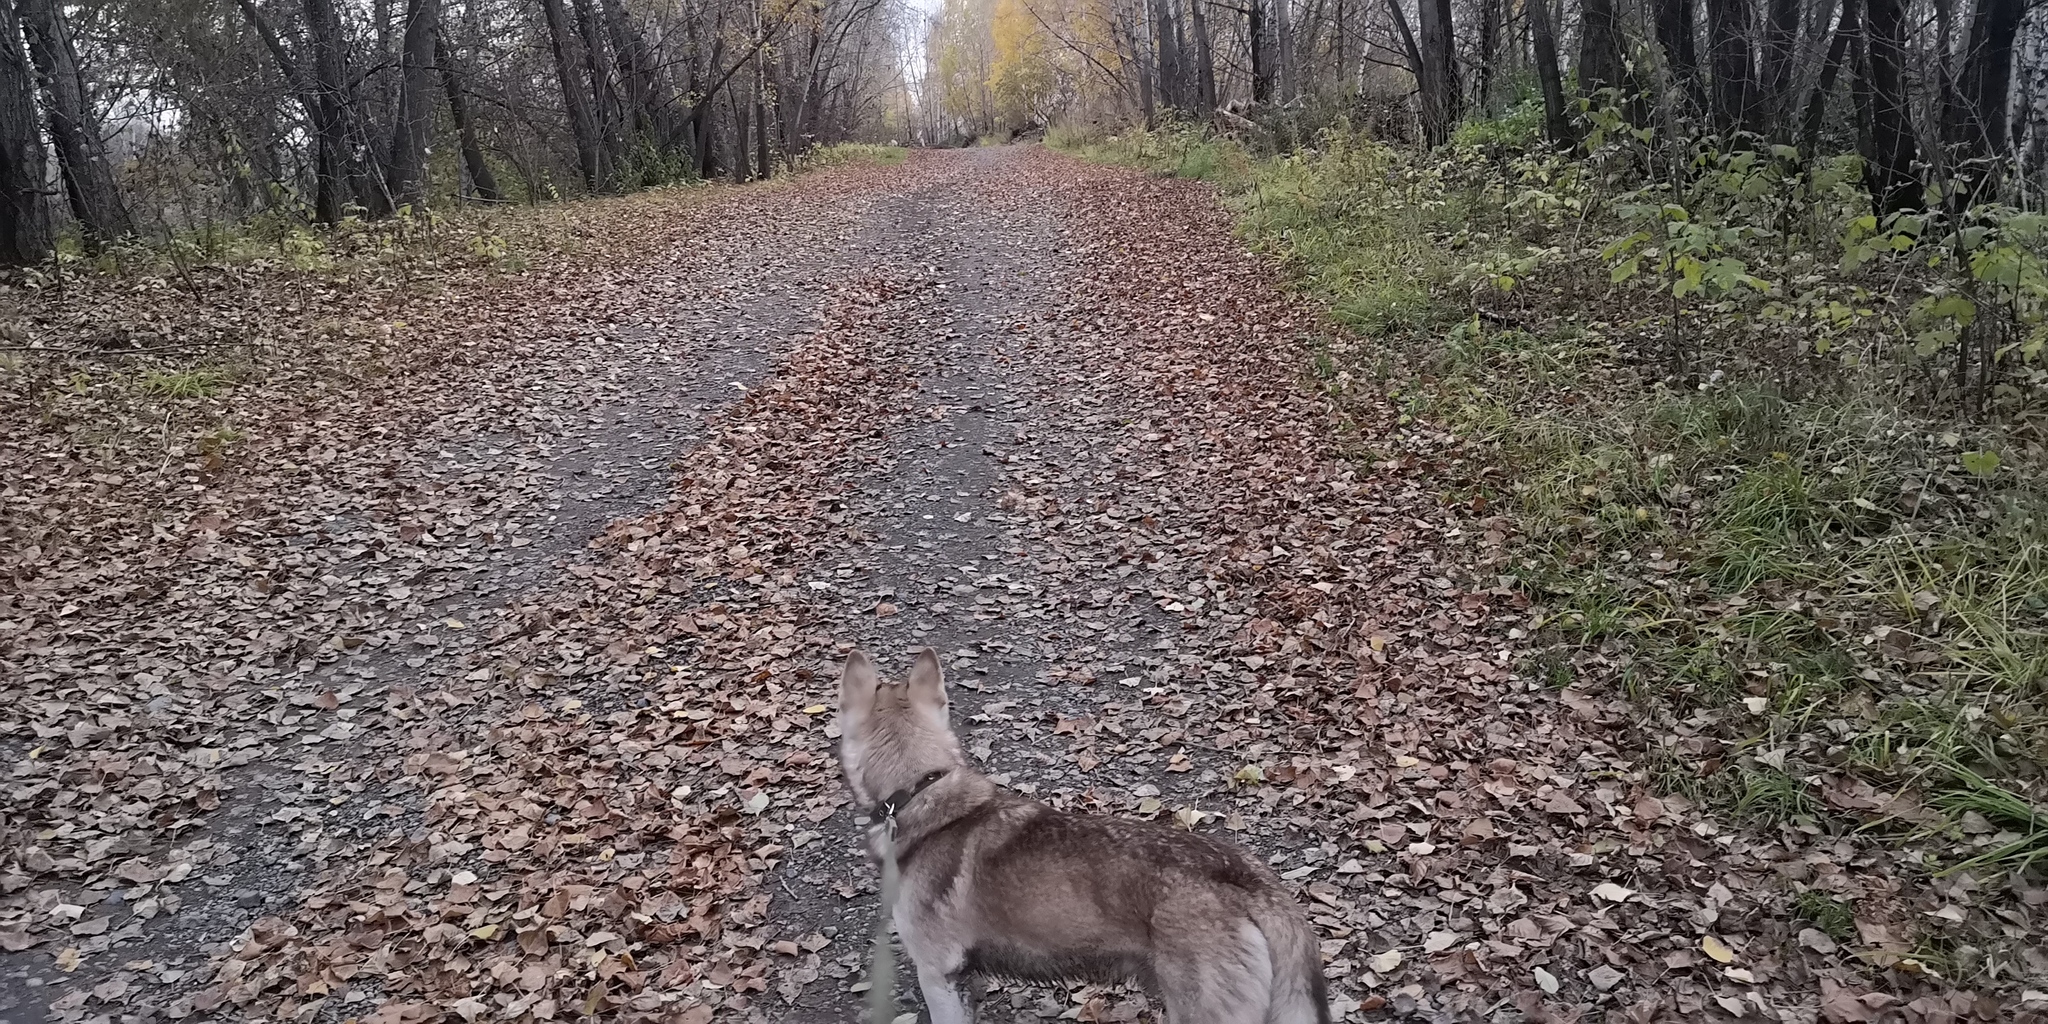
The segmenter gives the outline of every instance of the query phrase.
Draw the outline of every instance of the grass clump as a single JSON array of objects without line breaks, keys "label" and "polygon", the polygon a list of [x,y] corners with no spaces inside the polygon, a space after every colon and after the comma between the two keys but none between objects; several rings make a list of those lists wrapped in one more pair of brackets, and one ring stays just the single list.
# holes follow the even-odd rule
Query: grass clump
[{"label": "grass clump", "polygon": [[150,396],[178,399],[193,399],[211,397],[233,384],[233,375],[216,369],[194,368],[173,370],[159,369],[147,371],[140,383],[141,390]]},{"label": "grass clump", "polygon": [[862,162],[885,166],[902,165],[908,158],[908,149],[901,146],[864,143],[837,143],[814,148],[803,158],[805,166],[811,168],[822,168],[853,162]]},{"label": "grass clump", "polygon": [[1857,939],[1854,905],[1820,889],[1807,888],[1799,892],[1794,899],[1794,912],[1837,943],[1848,943]]}]

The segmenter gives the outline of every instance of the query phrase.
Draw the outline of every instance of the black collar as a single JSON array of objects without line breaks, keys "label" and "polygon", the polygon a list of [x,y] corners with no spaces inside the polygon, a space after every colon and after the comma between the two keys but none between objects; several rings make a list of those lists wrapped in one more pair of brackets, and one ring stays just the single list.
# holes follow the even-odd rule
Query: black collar
[{"label": "black collar", "polygon": [[891,822],[902,809],[927,788],[948,774],[948,770],[936,770],[926,774],[915,784],[898,790],[883,798],[868,813],[871,820],[879,822],[887,821]]}]

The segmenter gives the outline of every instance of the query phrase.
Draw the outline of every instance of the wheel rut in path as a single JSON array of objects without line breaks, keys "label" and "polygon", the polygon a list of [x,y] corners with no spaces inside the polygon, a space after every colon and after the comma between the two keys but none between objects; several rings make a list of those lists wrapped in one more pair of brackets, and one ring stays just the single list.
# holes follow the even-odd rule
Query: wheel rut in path
[{"label": "wheel rut in path", "polygon": [[[1101,482],[1118,478],[1122,454],[1104,434],[1129,419],[1082,382],[1106,376],[1057,355],[1064,333],[1072,226],[1047,197],[1019,181],[1020,153],[1001,151],[967,157],[975,173],[943,180],[914,198],[917,211],[900,227],[925,234],[918,260],[936,279],[938,296],[913,330],[928,333],[937,356],[919,375],[914,414],[876,453],[876,469],[847,503],[872,538],[848,556],[819,566],[810,582],[819,614],[835,635],[876,655],[885,674],[899,678],[914,650],[933,646],[946,666],[954,719],[971,757],[998,782],[1065,808],[1229,817],[1239,836],[1285,867],[1283,847],[1306,848],[1311,861],[1325,851],[1289,829],[1248,835],[1243,816],[1202,798],[1222,787],[1232,767],[1224,751],[1194,743],[1173,746],[1173,719],[1191,709],[1173,690],[1189,633],[1217,639],[1215,623],[1190,628],[1159,607],[1181,574],[1131,553],[1108,552],[1078,520],[1124,515],[1101,506]],[[874,911],[874,869],[865,860],[855,808],[826,820],[778,866],[769,929],[809,947],[833,940],[782,972],[775,996],[750,1010],[757,1020],[818,1022],[851,1020],[860,1013]],[[982,1018],[997,1021],[1055,1019],[1078,1002],[1102,1014],[1143,1012],[1143,996],[991,983]],[[1090,752],[1093,738],[1127,731],[1166,740],[1167,753],[1103,759]],[[908,1014],[920,1006],[908,961],[900,959],[899,1008]]]}]

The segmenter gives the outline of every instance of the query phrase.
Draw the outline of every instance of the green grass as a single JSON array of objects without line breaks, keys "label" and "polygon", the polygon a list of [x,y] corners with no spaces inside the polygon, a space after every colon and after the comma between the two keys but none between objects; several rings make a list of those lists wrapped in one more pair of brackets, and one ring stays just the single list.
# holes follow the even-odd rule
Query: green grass
[{"label": "green grass", "polygon": [[1850,943],[1857,939],[1854,905],[1818,889],[1808,888],[1799,891],[1794,900],[1794,910],[1803,919],[1838,943]]},{"label": "green grass", "polygon": [[837,143],[818,147],[810,151],[804,158],[807,166],[821,168],[852,162],[862,162],[886,166],[902,165],[908,158],[908,149],[900,146],[860,143]]},{"label": "green grass", "polygon": [[207,369],[188,369],[184,370],[152,370],[145,374],[139,386],[145,394],[166,398],[189,399],[209,397],[233,384],[233,376],[221,370]]},{"label": "green grass", "polygon": [[2038,862],[2048,862],[2048,811],[2034,806],[2023,797],[1965,768],[1952,765],[1947,771],[1951,783],[1937,791],[1933,805],[1947,814],[1965,832],[1988,832],[1988,838],[1972,843],[1979,852],[1939,870],[1943,876],[1964,872],[2005,871],[2024,872]]},{"label": "green grass", "polygon": [[[1335,132],[1309,153],[1264,160],[1186,127],[1151,132],[1055,126],[1047,144],[1088,159],[1216,182],[1248,238],[1280,256],[1358,342],[1318,348],[1306,375],[1321,387],[1346,372],[1354,383],[1333,395],[1394,402],[1403,423],[1427,418],[1458,432],[1497,475],[1441,485],[1503,497],[1520,528],[1512,571],[1545,618],[1544,649],[1523,660],[1528,675],[1554,685],[1597,685],[1603,677],[1575,667],[1599,664],[1658,723],[1709,712],[1738,755],[1712,776],[1676,758],[1651,758],[1658,783],[1762,824],[1802,822],[1847,834],[1861,828],[1923,847],[1931,834],[1895,823],[1870,823],[1824,806],[1808,778],[1826,770],[1862,775],[1881,790],[1912,789],[1947,820],[1934,870],[1983,874],[2048,866],[2048,838],[2038,781],[2048,767],[2048,494],[2032,485],[2038,469],[2007,464],[1984,476],[1960,461],[1969,450],[2023,451],[1993,428],[1908,411],[1882,375],[1746,367],[1733,347],[1714,357],[1729,374],[1694,387],[1669,387],[1643,368],[1646,354],[1599,260],[1544,257],[1562,234],[1604,230],[1568,205],[1573,165],[1541,164],[1563,184],[1488,194],[1534,132],[1524,110],[1505,121],[1464,128],[1448,156],[1424,157]],[[1755,316],[1727,303],[1692,310],[1687,326],[1708,339],[1756,331]],[[1995,831],[1960,832],[1966,814]],[[1811,908],[1824,931],[1841,923]],[[1398,439],[1360,438],[1375,449]],[[1572,654],[1608,651],[1587,663]]]}]

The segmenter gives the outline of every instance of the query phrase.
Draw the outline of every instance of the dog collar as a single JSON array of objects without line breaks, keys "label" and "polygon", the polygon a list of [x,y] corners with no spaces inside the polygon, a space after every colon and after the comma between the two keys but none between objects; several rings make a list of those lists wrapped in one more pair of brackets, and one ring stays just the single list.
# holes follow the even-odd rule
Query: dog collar
[{"label": "dog collar", "polygon": [[898,790],[883,798],[869,813],[870,819],[892,821],[904,807],[927,788],[948,774],[948,770],[936,770],[925,775],[915,784]]}]

